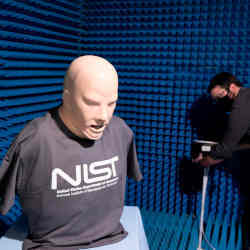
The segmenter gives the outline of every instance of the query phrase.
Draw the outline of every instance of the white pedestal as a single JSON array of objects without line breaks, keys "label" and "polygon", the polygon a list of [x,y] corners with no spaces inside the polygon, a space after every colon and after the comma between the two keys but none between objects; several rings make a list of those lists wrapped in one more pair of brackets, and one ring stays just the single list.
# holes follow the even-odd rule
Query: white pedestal
[{"label": "white pedestal", "polygon": [[[105,246],[93,248],[89,248],[89,250],[132,250],[130,249],[137,250],[149,250],[149,249],[145,233],[139,208],[134,206],[125,206],[123,212],[121,219],[121,222],[127,232],[128,232],[128,236],[120,242]],[[17,230],[11,229],[12,233],[8,233],[9,237],[12,235],[12,238],[3,237],[0,240],[0,249],[9,250],[22,250],[22,240],[15,240],[18,238],[24,238],[25,232],[25,227],[23,232],[20,231],[20,225]]]}]

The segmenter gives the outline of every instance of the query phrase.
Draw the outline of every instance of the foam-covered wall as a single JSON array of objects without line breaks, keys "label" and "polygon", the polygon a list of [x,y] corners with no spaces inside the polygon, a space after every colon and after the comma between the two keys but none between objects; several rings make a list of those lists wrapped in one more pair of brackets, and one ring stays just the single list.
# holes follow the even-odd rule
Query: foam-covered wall
[{"label": "foam-covered wall", "polygon": [[[229,71],[237,75],[243,83],[250,83],[249,74],[249,1],[177,0],[173,1],[149,0],[92,0],[86,1],[50,0],[1,0],[0,5],[0,134],[0,158],[2,159],[14,137],[29,120],[42,114],[48,109],[60,104],[63,77],[66,68],[71,60],[79,55],[94,54],[105,57],[114,64],[118,71],[120,83],[119,90],[119,102],[115,113],[125,119],[135,133],[139,159],[144,177],[143,181],[139,184],[129,181],[127,191],[126,202],[151,210],[179,214],[186,213],[199,214],[201,193],[197,191],[200,187],[201,173],[192,167],[186,158],[190,158],[190,147],[192,140],[200,134],[200,125],[209,124],[213,131],[220,125],[213,120],[207,120],[206,113],[200,116],[196,106],[195,113],[190,111],[206,90],[209,80],[216,72]],[[210,172],[207,206],[206,212],[229,218],[237,219],[240,211],[238,189],[234,184],[230,172],[224,171],[222,166]],[[7,216],[3,217],[4,223],[9,224],[21,213],[18,203]],[[207,104],[205,95],[200,104]]]},{"label": "foam-covered wall", "polygon": [[[219,121],[220,115],[213,105],[212,110],[208,109],[200,112],[199,107],[208,107],[209,99],[204,94],[212,76],[221,71],[228,71],[234,73],[242,82],[247,84],[249,80],[249,1],[217,1],[199,0],[195,1],[177,0],[126,1],[122,0],[94,1],[87,1],[86,23],[87,35],[85,40],[84,53],[103,56],[110,60],[117,68],[120,78],[120,90],[117,114],[126,120],[135,133],[139,157],[144,177],[143,181],[139,184],[129,181],[127,196],[127,204],[134,204],[147,209],[172,213],[200,213],[200,189],[202,178],[200,169],[196,171],[186,158],[190,158],[190,146],[193,139],[203,134],[203,139],[218,138],[224,127]],[[240,209],[239,202],[238,190],[231,177],[230,173],[221,166],[210,172],[207,206],[207,212],[223,217],[238,218]],[[204,124],[209,126],[204,134]],[[183,192],[184,185],[188,192]],[[192,181],[188,181],[189,176]]]},{"label": "foam-covered wall", "polygon": [[[71,61],[77,56],[81,54],[81,48],[83,44],[82,39],[85,32],[84,21],[83,1],[78,1],[56,0],[52,1],[46,0],[39,1],[35,0],[27,0],[23,1],[15,0],[1,0],[0,3],[0,109],[0,159],[2,159],[15,136],[23,127],[28,121],[43,114],[47,110],[60,104],[61,100],[62,84],[65,71]],[[6,217],[1,217],[6,224],[11,224],[20,213],[20,208],[18,201]]]}]

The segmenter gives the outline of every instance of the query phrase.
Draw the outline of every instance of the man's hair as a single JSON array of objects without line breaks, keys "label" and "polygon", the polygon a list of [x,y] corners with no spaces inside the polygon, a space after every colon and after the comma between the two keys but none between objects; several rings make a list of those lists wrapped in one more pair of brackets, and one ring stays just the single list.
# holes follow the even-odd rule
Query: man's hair
[{"label": "man's hair", "polygon": [[219,86],[226,89],[229,89],[230,85],[231,84],[233,83],[241,88],[242,84],[233,74],[226,72],[221,72],[213,77],[210,81],[210,83],[208,87],[208,92],[210,93],[213,88],[217,86]]}]

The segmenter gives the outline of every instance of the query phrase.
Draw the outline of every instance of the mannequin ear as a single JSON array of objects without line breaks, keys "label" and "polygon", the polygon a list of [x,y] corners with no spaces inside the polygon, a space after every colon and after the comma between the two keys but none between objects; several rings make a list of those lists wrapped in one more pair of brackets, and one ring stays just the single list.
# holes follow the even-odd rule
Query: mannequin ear
[{"label": "mannequin ear", "polygon": [[63,92],[63,98],[65,96],[69,96],[70,95],[70,91],[68,89],[64,89]]},{"label": "mannequin ear", "polygon": [[70,92],[68,89],[64,89],[63,92],[62,97],[64,105],[65,104],[69,102]]}]

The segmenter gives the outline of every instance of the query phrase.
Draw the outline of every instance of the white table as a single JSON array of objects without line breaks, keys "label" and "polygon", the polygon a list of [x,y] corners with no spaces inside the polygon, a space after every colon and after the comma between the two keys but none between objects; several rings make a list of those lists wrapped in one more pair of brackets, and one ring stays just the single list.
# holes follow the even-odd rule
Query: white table
[{"label": "white table", "polygon": [[[121,219],[121,222],[125,229],[128,233],[128,236],[120,242],[100,247],[93,248],[89,248],[89,250],[132,250],[130,249],[137,250],[149,250],[149,249],[144,229],[140,212],[139,208],[134,206],[125,206],[123,212]],[[0,249],[9,250],[22,250],[22,241],[14,239],[13,238],[18,238],[22,239],[25,235],[25,227],[22,232],[20,225],[16,228],[14,228],[6,235],[12,235],[11,238],[5,237],[0,238]]]}]

